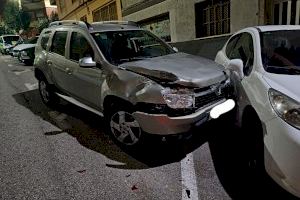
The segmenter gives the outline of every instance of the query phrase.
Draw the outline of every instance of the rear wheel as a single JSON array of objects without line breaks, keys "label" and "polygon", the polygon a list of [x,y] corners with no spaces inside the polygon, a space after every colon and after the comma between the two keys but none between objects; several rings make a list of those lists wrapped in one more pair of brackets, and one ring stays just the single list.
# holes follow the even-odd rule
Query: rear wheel
[{"label": "rear wheel", "polygon": [[39,90],[43,103],[49,106],[52,106],[58,102],[58,98],[55,94],[51,89],[49,84],[48,83],[45,79],[46,78],[43,78],[39,80]]}]

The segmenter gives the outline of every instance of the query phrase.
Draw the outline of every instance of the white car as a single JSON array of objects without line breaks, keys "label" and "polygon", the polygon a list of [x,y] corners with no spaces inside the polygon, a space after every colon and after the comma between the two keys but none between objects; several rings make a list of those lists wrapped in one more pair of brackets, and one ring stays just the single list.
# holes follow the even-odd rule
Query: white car
[{"label": "white car", "polygon": [[218,52],[215,61],[231,71],[231,78],[234,83],[237,96],[237,124],[243,128],[241,138],[247,149],[248,164],[257,170],[261,169],[265,169],[270,176],[280,185],[285,189],[296,196],[300,197],[300,91],[299,87],[300,83],[300,26],[282,25],[277,26],[262,26],[247,28],[236,33],[230,38],[222,49]]}]

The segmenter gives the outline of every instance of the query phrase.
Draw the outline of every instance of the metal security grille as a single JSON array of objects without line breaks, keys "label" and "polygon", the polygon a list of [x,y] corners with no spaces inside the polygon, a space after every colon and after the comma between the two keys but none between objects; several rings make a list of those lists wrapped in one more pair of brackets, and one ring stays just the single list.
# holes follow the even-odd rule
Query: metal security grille
[{"label": "metal security grille", "polygon": [[276,0],[274,1],[273,14],[273,24],[277,25],[279,24],[290,25],[299,25],[300,21],[300,0]]},{"label": "metal security grille", "polygon": [[230,31],[230,1],[228,0],[223,1],[217,0],[209,0],[197,4],[195,5],[196,15],[196,33],[197,37],[202,37],[222,34],[229,33]]},{"label": "metal security grille", "polygon": [[93,11],[93,20],[94,22],[101,21],[117,20],[117,9],[116,2],[113,2],[108,5],[101,8],[95,11]]}]

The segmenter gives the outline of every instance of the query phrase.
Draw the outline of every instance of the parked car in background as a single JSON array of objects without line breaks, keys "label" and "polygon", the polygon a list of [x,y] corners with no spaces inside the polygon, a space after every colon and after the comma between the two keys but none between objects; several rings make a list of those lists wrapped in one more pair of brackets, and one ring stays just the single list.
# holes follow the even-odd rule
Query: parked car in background
[{"label": "parked car in background", "polygon": [[237,115],[238,123],[244,130],[241,134],[241,141],[247,149],[248,165],[257,171],[266,170],[269,175],[281,186],[296,196],[300,197],[300,117],[300,92],[299,88],[300,82],[300,26],[279,26],[262,26],[243,29],[232,36],[225,45],[222,50],[218,52],[215,61],[231,71],[237,97],[238,110]]},{"label": "parked car in background", "polygon": [[89,24],[75,21],[62,21],[51,23],[49,28],[44,29],[39,38],[35,52],[36,56],[34,64],[36,77],[39,81],[39,90],[44,104],[55,105],[59,97],[88,110],[105,117],[106,124],[110,133],[119,144],[126,146],[133,146],[139,144],[146,133],[163,136],[176,135],[187,132],[193,127],[201,124],[211,119],[210,113],[218,105],[228,104],[229,89],[230,85],[229,78],[223,67],[210,60],[203,58],[175,51],[172,47],[149,32],[140,28],[131,22],[101,22]]},{"label": "parked car in background", "polygon": [[38,36],[37,36],[25,41],[23,42],[25,43],[20,44],[13,48],[13,55],[14,57],[18,57],[18,59],[22,62],[27,65],[32,65],[34,61],[35,55],[35,48],[38,38]]},{"label": "parked car in background", "polygon": [[0,51],[2,54],[6,54],[6,55],[10,53],[10,49],[14,47],[18,42],[22,41],[22,38],[18,35],[3,35],[1,36],[0,37]]}]

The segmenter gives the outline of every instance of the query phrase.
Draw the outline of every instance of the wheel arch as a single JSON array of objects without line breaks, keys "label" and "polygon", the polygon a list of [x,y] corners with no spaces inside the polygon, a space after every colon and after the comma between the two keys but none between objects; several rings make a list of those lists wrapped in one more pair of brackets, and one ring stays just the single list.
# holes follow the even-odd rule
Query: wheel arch
[{"label": "wheel arch", "polygon": [[104,115],[106,111],[107,112],[109,108],[115,104],[116,105],[121,105],[125,107],[133,107],[134,105],[130,102],[129,101],[117,96],[113,95],[107,95],[104,99],[103,103],[103,107]]}]

